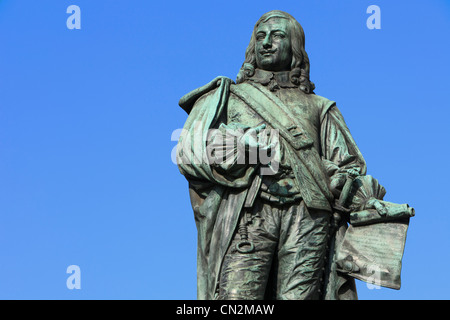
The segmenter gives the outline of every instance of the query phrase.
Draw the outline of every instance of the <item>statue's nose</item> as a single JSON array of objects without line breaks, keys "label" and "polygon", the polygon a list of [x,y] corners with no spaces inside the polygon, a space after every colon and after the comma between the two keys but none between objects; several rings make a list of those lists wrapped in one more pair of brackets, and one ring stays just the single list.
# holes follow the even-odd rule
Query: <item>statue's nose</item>
[{"label": "statue's nose", "polygon": [[264,40],[263,43],[263,47],[266,49],[271,47],[272,46],[271,39],[269,35],[267,35]]}]

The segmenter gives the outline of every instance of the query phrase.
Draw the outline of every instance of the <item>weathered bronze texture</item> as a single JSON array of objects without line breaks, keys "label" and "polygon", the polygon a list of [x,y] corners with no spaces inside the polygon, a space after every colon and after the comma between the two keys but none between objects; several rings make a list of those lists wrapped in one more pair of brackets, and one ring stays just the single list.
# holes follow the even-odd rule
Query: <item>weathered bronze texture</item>
[{"label": "weathered bronze texture", "polygon": [[270,11],[262,16],[255,25],[243,64],[235,82],[222,76],[182,97],[179,104],[189,114],[178,143],[177,158],[179,169],[189,182],[190,197],[198,232],[198,299],[357,299],[354,278],[375,284],[398,289],[400,285],[400,269],[409,217],[414,215],[413,208],[383,201],[385,190],[376,179],[366,174],[366,164],[335,102],[314,94],[315,86],[309,78],[310,63],[305,48],[305,36],[301,25],[290,15],[281,11]]}]

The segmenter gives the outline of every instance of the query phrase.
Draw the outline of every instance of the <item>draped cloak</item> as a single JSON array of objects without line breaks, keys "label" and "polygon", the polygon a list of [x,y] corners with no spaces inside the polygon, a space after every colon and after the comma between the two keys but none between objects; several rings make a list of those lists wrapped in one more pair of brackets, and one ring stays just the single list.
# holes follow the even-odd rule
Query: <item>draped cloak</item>
[{"label": "draped cloak", "polygon": [[[231,123],[228,109],[233,105],[249,110],[258,116],[257,121],[262,121],[270,127],[279,130],[281,143],[292,171],[302,199],[308,208],[324,210],[333,213],[333,206],[345,181],[346,171],[351,168],[359,168],[362,175],[366,172],[365,162],[342,117],[334,102],[314,94],[303,94],[299,104],[308,114],[304,117],[298,117],[281,101],[272,94],[251,83],[234,84],[230,78],[218,77],[208,84],[189,93],[180,99],[179,105],[189,114],[178,142],[177,151],[177,161],[180,172],[188,179],[191,202],[198,234],[197,269],[197,299],[216,299],[222,262],[237,226],[241,210],[249,200],[250,194],[255,195],[260,187],[258,165],[248,165],[228,170],[222,166],[212,165],[208,159],[208,136],[212,130]],[[356,291],[353,279],[337,272],[334,264],[333,255],[345,232],[346,223],[342,222],[335,234],[330,250],[331,254],[326,270],[324,299],[356,299]],[[315,129],[309,126],[308,117],[314,118],[318,125]],[[271,108],[277,108],[282,115],[270,113]],[[293,127],[297,128],[297,132],[290,132]],[[247,123],[243,125],[255,126]]]}]

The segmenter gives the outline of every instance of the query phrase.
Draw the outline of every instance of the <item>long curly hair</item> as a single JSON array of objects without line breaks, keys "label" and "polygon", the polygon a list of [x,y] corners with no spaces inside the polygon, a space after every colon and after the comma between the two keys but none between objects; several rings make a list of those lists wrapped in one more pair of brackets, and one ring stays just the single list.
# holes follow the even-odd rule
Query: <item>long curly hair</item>
[{"label": "long curly hair", "polygon": [[245,56],[245,60],[237,76],[236,83],[241,83],[249,79],[254,75],[256,67],[256,54],[255,50],[256,46],[256,33],[258,26],[271,18],[280,18],[287,19],[290,32],[291,47],[293,56],[292,59],[290,75],[290,80],[293,84],[298,85],[300,89],[306,93],[314,93],[315,86],[313,82],[310,81],[310,64],[308,56],[305,50],[305,35],[302,27],[297,20],[289,14],[285,12],[277,10],[273,10],[264,14],[257,22],[254,27],[250,42],[246,50]]}]

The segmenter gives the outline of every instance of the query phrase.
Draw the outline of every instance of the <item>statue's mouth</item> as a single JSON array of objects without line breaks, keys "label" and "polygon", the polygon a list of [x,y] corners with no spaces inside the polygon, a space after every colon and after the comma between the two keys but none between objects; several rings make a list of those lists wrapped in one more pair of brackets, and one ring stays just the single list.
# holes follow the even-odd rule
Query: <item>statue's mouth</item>
[{"label": "statue's mouth", "polygon": [[276,49],[272,49],[274,50],[264,50],[260,51],[260,54],[264,56],[273,54],[274,53],[278,50]]}]

